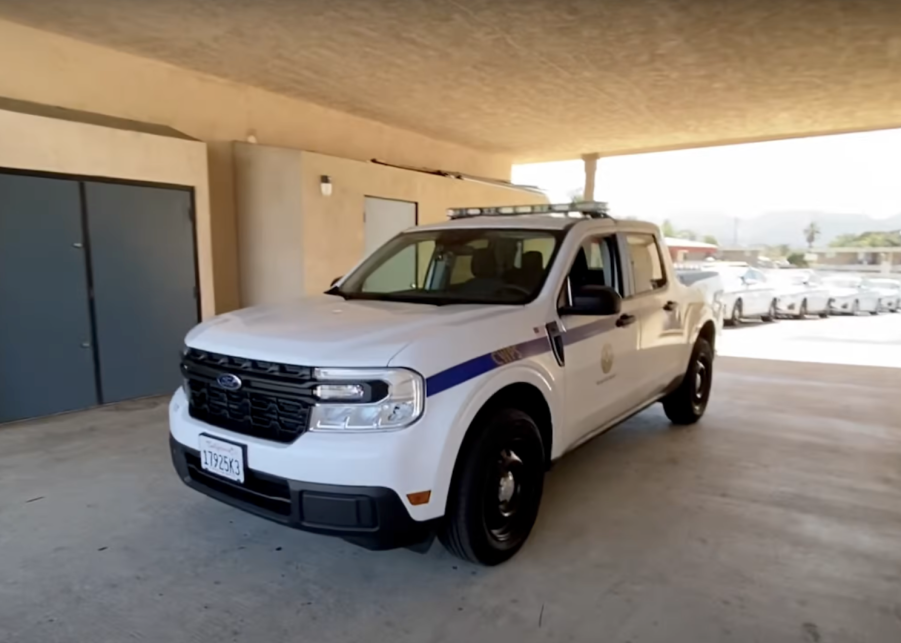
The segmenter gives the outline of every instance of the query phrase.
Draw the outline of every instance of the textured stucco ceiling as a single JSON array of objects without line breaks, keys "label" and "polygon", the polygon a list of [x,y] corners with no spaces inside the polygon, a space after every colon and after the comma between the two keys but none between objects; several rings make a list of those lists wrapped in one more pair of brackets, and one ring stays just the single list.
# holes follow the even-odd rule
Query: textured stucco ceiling
[{"label": "textured stucco ceiling", "polygon": [[607,154],[901,126],[901,0],[252,0],[0,0],[0,17],[310,101],[478,149],[511,154],[518,162],[568,158],[591,152]]}]

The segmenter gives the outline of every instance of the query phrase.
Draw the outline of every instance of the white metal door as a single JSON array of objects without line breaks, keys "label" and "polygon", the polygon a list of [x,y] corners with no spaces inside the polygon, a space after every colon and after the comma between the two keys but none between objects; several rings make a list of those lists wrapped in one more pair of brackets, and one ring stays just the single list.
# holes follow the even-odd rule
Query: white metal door
[{"label": "white metal door", "polygon": [[[364,214],[365,252],[367,256],[372,253],[402,231],[416,225],[417,211],[417,204],[412,202],[366,197]],[[397,285],[401,283],[409,284],[411,288],[416,288],[418,256],[415,246],[410,246],[390,260],[368,279],[365,289],[375,292],[383,292],[397,289]]]},{"label": "white metal door", "polygon": [[372,197],[365,197],[364,216],[365,252],[367,256],[390,239],[405,229],[415,226],[417,222],[417,203]]}]

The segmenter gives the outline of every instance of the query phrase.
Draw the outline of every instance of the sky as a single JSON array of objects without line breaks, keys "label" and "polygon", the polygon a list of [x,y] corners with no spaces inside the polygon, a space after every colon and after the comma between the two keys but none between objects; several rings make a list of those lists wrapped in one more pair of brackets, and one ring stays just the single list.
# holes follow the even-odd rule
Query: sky
[{"label": "sky", "polygon": [[[739,218],[749,218],[771,211],[818,211],[836,213],[860,213],[882,219],[901,212],[901,129],[872,132],[606,158],[599,160],[596,182],[596,200],[608,201],[612,214],[659,221],[682,212],[716,212]],[[515,183],[536,185],[548,191],[552,202],[569,201],[573,193],[581,190],[584,177],[582,160],[514,166],[513,179]]]}]

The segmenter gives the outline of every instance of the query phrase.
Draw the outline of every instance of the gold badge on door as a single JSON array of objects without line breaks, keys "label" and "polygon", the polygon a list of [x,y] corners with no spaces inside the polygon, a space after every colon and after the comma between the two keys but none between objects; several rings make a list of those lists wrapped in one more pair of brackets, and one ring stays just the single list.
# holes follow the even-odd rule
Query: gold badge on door
[{"label": "gold badge on door", "polygon": [[611,344],[608,343],[603,345],[601,356],[601,367],[604,374],[609,373],[612,369],[614,362],[614,352]]}]

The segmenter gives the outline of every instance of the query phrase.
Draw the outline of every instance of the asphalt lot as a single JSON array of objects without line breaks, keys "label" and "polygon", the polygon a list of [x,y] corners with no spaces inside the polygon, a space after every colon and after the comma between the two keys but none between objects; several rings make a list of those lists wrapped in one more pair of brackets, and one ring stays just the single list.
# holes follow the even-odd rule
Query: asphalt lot
[{"label": "asphalt lot", "polygon": [[[601,641],[608,643],[836,642],[897,643],[901,638],[901,369],[827,363],[840,357],[882,363],[901,351],[901,314],[873,318],[786,321],[725,331],[709,413],[696,427],[674,430],[654,407],[563,459],[549,474],[539,522],[528,544],[512,562],[492,570],[469,566],[449,556],[437,544],[426,556],[403,550],[372,554],[337,540],[291,531],[212,501],[182,486],[168,463],[165,400],[147,400],[0,428],[0,640],[4,643],[308,641],[312,642]],[[764,359],[817,357],[818,363]],[[751,352],[757,360],[725,356]]]}]

